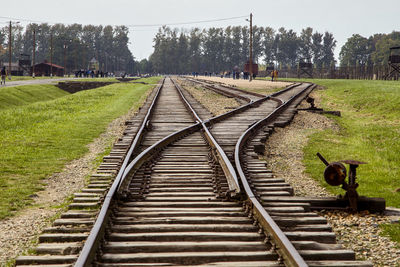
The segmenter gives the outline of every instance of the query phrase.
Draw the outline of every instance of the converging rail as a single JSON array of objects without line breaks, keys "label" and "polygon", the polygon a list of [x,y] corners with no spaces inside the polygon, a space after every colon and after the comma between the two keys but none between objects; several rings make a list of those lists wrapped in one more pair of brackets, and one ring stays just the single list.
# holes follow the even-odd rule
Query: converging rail
[{"label": "converging rail", "polygon": [[[105,195],[99,213],[90,212],[90,218],[86,223],[92,226],[88,235],[88,228],[69,228],[71,223],[76,224],[85,220],[67,221],[60,231],[73,233],[78,230],[78,235],[63,236],[64,242],[85,241],[82,250],[77,243],[62,244],[49,238],[42,238],[43,242],[50,241],[49,245],[44,244],[39,252],[54,254],[49,256],[22,256],[17,259],[17,265],[98,266],[181,266],[185,265],[218,266],[372,266],[369,262],[355,261],[353,253],[334,243],[334,235],[324,219],[308,211],[306,203],[299,203],[291,199],[294,190],[281,179],[275,178],[258,157],[255,151],[261,152],[267,136],[274,127],[286,125],[295,114],[297,105],[313,90],[314,85],[297,83],[269,96],[250,93],[240,89],[211,85],[201,80],[201,85],[218,93],[241,100],[244,105],[215,118],[183,88],[171,78],[165,78],[150,97],[147,110],[142,119],[128,122],[139,125],[127,131],[124,146],[127,154],[118,166],[119,170]],[[49,249],[52,245],[64,249]],[[79,216],[89,216],[83,211]]]}]

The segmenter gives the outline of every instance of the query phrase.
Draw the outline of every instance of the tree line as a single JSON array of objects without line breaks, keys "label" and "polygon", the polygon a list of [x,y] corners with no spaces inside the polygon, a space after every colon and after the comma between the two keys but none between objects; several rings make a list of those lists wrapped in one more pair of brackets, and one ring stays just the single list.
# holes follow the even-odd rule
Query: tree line
[{"label": "tree line", "polygon": [[375,34],[367,38],[362,36],[358,34],[353,34],[342,47],[339,55],[340,63],[341,67],[352,66],[356,66],[373,65],[384,66],[388,64],[388,62],[390,51],[390,47],[400,46],[400,32],[393,31],[392,33],[386,34]]},{"label": "tree line", "polygon": [[[35,30],[35,44],[36,50],[35,62],[39,63],[46,60],[50,63],[51,43],[52,38],[53,56],[53,63],[62,66],[66,66],[67,73],[80,69],[87,69],[91,59],[94,58],[99,62],[99,68],[104,71],[111,72],[122,70],[129,72],[134,72],[134,59],[132,54],[128,48],[128,28],[125,26],[100,26],[75,24],[69,25],[60,24],[50,25],[46,23],[38,24],[30,23],[25,28],[17,24],[12,25],[11,37],[12,43],[12,62],[16,62],[22,57],[21,54],[29,55],[32,60],[33,48],[34,45],[33,40]],[[9,62],[8,48],[9,40],[9,24],[7,26],[0,28],[0,62]]]},{"label": "tree line", "polygon": [[[249,51],[249,26],[229,26],[225,28],[212,27],[207,29],[194,28],[190,30],[183,30],[173,29],[164,26],[160,28],[154,39],[154,50],[149,59],[138,62],[138,68],[148,71],[150,70],[161,73],[214,72],[227,71],[232,70],[236,67],[243,69],[244,64],[248,61]],[[333,34],[328,32],[320,33],[309,27],[302,30],[299,34],[292,30],[288,30],[282,27],[277,30],[271,28],[253,26],[253,58],[254,62],[268,65],[274,62],[281,66],[295,68],[300,60],[309,61],[319,66],[335,64],[334,51],[336,44]]]}]

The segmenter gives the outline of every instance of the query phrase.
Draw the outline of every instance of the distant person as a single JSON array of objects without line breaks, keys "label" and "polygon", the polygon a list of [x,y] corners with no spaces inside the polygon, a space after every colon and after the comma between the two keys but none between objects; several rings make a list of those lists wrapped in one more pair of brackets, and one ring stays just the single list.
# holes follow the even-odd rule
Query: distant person
[{"label": "distant person", "polygon": [[1,80],[0,85],[3,84],[5,85],[6,76],[7,72],[6,74],[6,69],[3,65],[3,69],[2,67],[0,74],[1,74]]},{"label": "distant person", "polygon": [[274,71],[272,71],[270,75],[271,75],[271,80],[273,83],[274,79]]},{"label": "distant person", "polygon": [[276,70],[274,70],[274,80],[277,81],[278,77],[278,71]]}]

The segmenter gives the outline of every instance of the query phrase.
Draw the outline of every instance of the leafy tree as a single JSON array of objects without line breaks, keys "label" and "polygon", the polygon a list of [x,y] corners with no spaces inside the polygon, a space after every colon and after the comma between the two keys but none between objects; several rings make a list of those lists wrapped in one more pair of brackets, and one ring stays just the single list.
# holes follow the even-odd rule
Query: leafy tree
[{"label": "leafy tree", "polygon": [[[13,25],[13,55],[12,60],[15,61],[19,59],[21,53],[31,55],[33,54],[33,32],[36,31],[35,45],[36,51],[35,63],[43,62],[45,60],[50,61],[51,53],[51,35],[53,38],[53,63],[60,65],[66,65],[68,72],[77,69],[87,69],[90,60],[94,57],[98,59],[100,66],[103,70],[110,71],[133,69],[134,58],[128,48],[128,29],[124,26],[108,26],[104,27],[100,26],[75,24],[70,25],[56,24],[51,26],[46,23],[39,24],[31,23],[26,26],[24,31],[23,27],[18,25]],[[2,48],[0,51],[4,51],[8,30],[7,26],[0,29],[0,44]],[[0,52],[0,61],[9,61],[5,54]],[[64,53],[66,57],[66,62],[64,62]]]},{"label": "leafy tree", "polygon": [[186,72],[188,68],[188,61],[189,51],[188,40],[186,36],[182,33],[181,33],[178,41],[177,50],[177,65],[178,63],[177,69],[177,73],[178,73],[182,74]]},{"label": "leafy tree", "polygon": [[202,57],[201,46],[202,35],[199,29],[195,28],[190,31],[189,42],[189,48],[188,54],[189,64],[190,68],[187,71],[193,70],[191,71],[200,72],[201,70],[201,61]]},{"label": "leafy tree", "polygon": [[313,29],[309,27],[307,28],[302,30],[302,31],[299,38],[299,55],[300,59],[312,59],[313,51],[313,38],[312,40],[313,33]]},{"label": "leafy tree", "polygon": [[262,46],[263,50],[264,60],[267,65],[271,63],[275,60],[276,56],[276,53],[277,43],[275,40],[275,30],[269,27],[266,27],[263,32],[264,37],[262,41]]},{"label": "leafy tree", "polygon": [[334,49],[336,46],[336,41],[334,38],[332,33],[326,32],[325,33],[323,39],[322,54],[321,61],[325,66],[329,66],[333,63],[335,62],[334,53]]},{"label": "leafy tree", "polygon": [[358,34],[353,34],[347,41],[341,49],[339,56],[341,64],[341,66],[345,66],[364,65],[367,63],[370,56],[368,39]]},{"label": "leafy tree", "polygon": [[[232,46],[231,51],[232,63],[232,67],[237,67],[241,68],[241,67],[243,63],[241,54],[242,52],[242,44],[241,46],[242,38],[242,34],[241,27],[239,26],[234,26],[236,27],[232,27]],[[247,59],[244,60],[247,61]]]},{"label": "leafy tree", "polygon": [[[390,48],[392,47],[396,47],[400,46],[400,32],[393,31],[391,34],[384,35],[378,36],[381,38],[373,38],[372,36],[372,40],[374,40],[378,39],[374,45],[374,49],[371,56],[372,57],[372,61],[376,64],[382,64],[384,65],[388,64],[388,61],[390,53]],[[371,36],[370,41],[372,44],[371,40]]]},{"label": "leafy tree", "polygon": [[313,61],[314,65],[319,68],[322,67],[323,53],[323,46],[322,42],[323,36],[321,33],[315,32],[312,36],[312,43]]},{"label": "leafy tree", "polygon": [[263,49],[262,44],[262,40],[264,33],[264,29],[261,27],[253,26],[253,58],[254,62],[258,63],[258,59],[262,56]]},{"label": "leafy tree", "polygon": [[292,30],[287,30],[283,27],[281,27],[276,35],[276,42],[278,42],[277,49],[277,53],[276,58],[281,66],[285,66],[289,65],[293,67],[296,66],[298,59],[299,40],[296,33]]}]

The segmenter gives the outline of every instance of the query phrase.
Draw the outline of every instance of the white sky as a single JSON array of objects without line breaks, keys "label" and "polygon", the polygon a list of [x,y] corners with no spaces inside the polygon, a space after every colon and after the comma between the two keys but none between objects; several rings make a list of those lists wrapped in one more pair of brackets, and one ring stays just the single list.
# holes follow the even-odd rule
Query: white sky
[{"label": "white sky", "polygon": [[[53,23],[57,22],[69,24],[76,23],[84,24],[123,25],[163,24],[217,19],[248,15],[251,11],[253,15],[253,24],[259,26],[269,26],[276,29],[282,26],[288,29],[292,29],[299,33],[301,29],[309,26],[320,32],[328,31],[333,33],[337,41],[336,56],[338,56],[341,47],[352,34],[357,33],[367,37],[375,33],[389,33],[395,30],[399,31],[400,0],[381,0],[377,1],[367,0],[275,0],[201,0],[197,1],[189,0],[99,0],[95,1],[69,0],[60,1],[48,0],[14,0],[3,2],[0,8],[0,26],[4,26],[9,19],[1,17],[12,17],[26,24],[22,19]],[[153,52],[152,41],[159,27],[130,27],[130,48],[135,58],[140,60],[149,56]],[[229,25],[249,25],[243,18],[235,20],[188,25],[184,28],[201,27],[225,27]],[[170,26],[179,28],[183,26]]]}]

